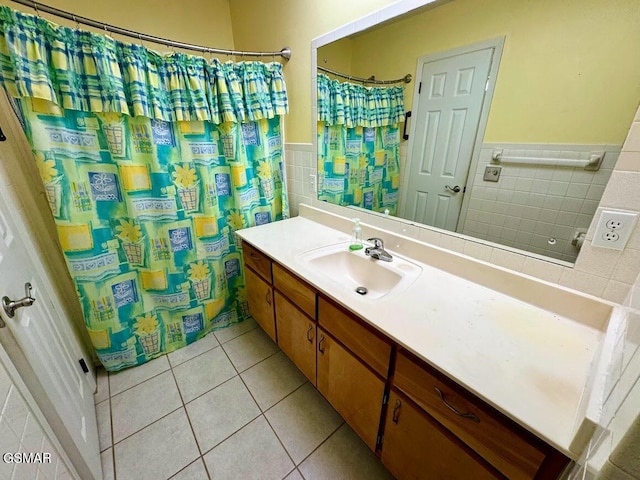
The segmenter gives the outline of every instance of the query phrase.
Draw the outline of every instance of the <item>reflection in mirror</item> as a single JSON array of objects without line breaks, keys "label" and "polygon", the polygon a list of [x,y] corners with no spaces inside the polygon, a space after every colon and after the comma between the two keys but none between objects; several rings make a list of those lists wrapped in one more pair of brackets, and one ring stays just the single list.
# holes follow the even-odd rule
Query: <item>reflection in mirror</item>
[{"label": "reflection in mirror", "polygon": [[[318,71],[318,199],[368,209],[573,263],[604,190],[640,99],[640,59],[633,50],[640,41],[640,27],[633,0],[614,2],[587,0],[516,2],[505,0],[487,0],[480,5],[472,0],[453,0],[420,9],[318,48],[317,65],[347,75],[347,79]],[[349,81],[349,77],[396,79],[415,73],[411,84],[378,85]],[[405,125],[405,110],[413,114]]]}]

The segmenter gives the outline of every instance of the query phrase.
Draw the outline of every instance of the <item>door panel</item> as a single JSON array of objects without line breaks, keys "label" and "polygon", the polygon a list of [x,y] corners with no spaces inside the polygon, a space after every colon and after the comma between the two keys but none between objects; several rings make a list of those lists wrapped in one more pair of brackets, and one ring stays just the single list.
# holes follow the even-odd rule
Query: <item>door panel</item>
[{"label": "door panel", "polygon": [[[482,49],[450,56],[436,60],[425,60],[421,68],[421,83],[426,87],[418,97],[415,115],[415,124],[409,147],[410,154],[404,190],[406,196],[401,208],[401,216],[406,218],[437,227],[455,231],[462,204],[464,189],[482,111],[486,83],[494,52],[494,47]],[[455,194],[445,186],[460,186],[461,191]]]},{"label": "door panel", "polygon": [[[6,334],[0,328],[0,341],[16,343],[37,378],[28,380],[37,382],[46,393],[47,398],[36,398],[37,402],[48,402],[55,412],[55,418],[48,418],[49,422],[60,425],[66,432],[56,431],[57,435],[71,440],[64,448],[77,451],[83,464],[75,466],[84,477],[98,479],[102,478],[95,409],[90,382],[80,366],[79,346],[73,347],[75,337],[66,319],[59,316],[47,291],[43,286],[45,282],[39,274],[27,249],[28,241],[20,241],[22,233],[14,219],[20,217],[8,188],[1,188],[0,193],[0,296],[7,296],[12,300],[18,300],[26,296],[25,283],[30,282],[33,288],[31,295],[35,300],[32,306],[19,308],[11,319],[1,307],[0,315],[10,333]],[[41,408],[46,412],[51,408]]]}]

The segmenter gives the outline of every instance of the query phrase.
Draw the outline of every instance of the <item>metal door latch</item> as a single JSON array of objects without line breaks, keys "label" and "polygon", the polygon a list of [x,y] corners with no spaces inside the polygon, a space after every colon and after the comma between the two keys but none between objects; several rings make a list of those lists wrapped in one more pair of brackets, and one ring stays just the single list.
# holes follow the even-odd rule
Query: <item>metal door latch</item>
[{"label": "metal door latch", "polygon": [[[11,300],[7,295],[2,298],[2,305],[6,314],[9,318],[13,318],[15,315],[15,311],[19,308],[31,306],[35,302],[35,298],[31,297],[32,287],[31,283],[27,282],[25,285],[25,297],[15,301]],[[0,319],[0,328],[5,326],[4,322]]]}]

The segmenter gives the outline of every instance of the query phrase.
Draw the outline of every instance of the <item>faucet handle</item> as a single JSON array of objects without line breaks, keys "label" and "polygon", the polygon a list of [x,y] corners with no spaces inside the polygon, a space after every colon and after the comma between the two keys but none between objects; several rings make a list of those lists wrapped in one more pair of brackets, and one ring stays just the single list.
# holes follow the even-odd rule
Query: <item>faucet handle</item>
[{"label": "faucet handle", "polygon": [[374,246],[374,248],[384,248],[384,243],[382,239],[377,237],[374,237],[370,238],[366,241],[373,242]]}]

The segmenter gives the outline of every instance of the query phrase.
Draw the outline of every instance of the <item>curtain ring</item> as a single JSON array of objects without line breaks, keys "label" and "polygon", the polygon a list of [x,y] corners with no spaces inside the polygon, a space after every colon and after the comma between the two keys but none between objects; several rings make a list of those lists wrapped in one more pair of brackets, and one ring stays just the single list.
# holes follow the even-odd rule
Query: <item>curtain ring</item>
[{"label": "curtain ring", "polygon": [[143,41],[142,40],[141,33],[138,33],[139,42],[141,47],[144,47]]},{"label": "curtain ring", "polygon": [[33,7],[37,16],[40,17],[41,17],[38,7],[38,6],[37,2],[33,1]]},{"label": "curtain ring", "polygon": [[75,30],[78,30],[79,26],[79,21],[78,23],[77,19],[75,15],[72,15],[73,20],[75,24]]}]

